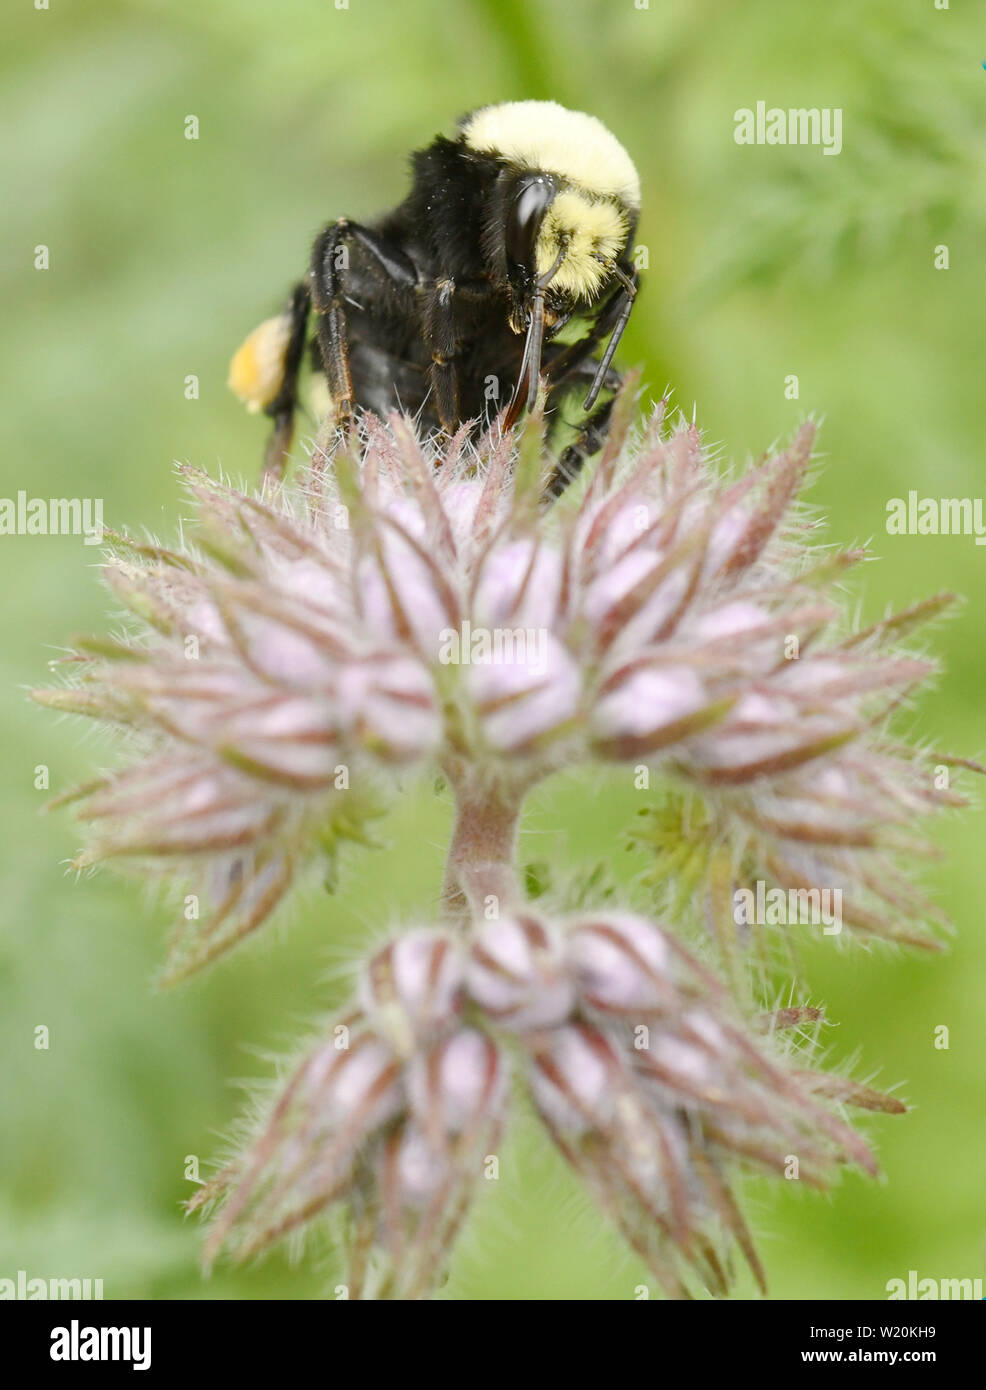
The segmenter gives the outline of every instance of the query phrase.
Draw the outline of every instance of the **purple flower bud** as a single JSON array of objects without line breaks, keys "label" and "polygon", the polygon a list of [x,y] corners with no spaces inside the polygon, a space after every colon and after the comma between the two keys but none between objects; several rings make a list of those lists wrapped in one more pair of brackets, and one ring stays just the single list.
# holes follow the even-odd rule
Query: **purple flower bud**
[{"label": "purple flower bud", "polygon": [[431,1202],[447,1182],[451,1165],[450,1154],[431,1143],[421,1126],[408,1122],[397,1141],[396,1152],[391,1160],[395,1166],[396,1196],[401,1205],[411,1208],[420,1208]]},{"label": "purple flower bud", "polygon": [[373,536],[372,549],[363,555],[356,565],[355,578],[358,605],[365,628],[377,642],[406,643],[422,654],[437,652],[440,631],[458,623],[458,615],[451,603],[451,592],[430,550],[427,539],[414,533],[423,530],[418,509],[405,510],[392,505],[388,522],[381,520]]},{"label": "purple flower bud", "polygon": [[305,1090],[313,1101],[320,1096],[317,1123],[331,1130],[339,1130],[351,1125],[359,1115],[358,1139],[368,1131],[377,1128],[398,1113],[402,1103],[401,1089],[396,1079],[395,1057],[391,1048],[383,1041],[368,1035],[358,1035],[345,1050],[328,1044],[312,1058],[305,1080]]},{"label": "purple flower bud", "polygon": [[472,607],[474,623],[489,628],[505,627],[549,630],[555,627],[558,620],[563,584],[562,560],[560,554],[541,541],[526,538],[499,545],[486,557],[479,572]]},{"label": "purple flower bud", "polygon": [[541,1038],[532,1058],[530,1078],[532,1096],[538,1108],[553,1127],[567,1135],[574,1136],[605,1128],[611,1122],[615,1103],[610,1046],[602,1034],[586,1025],[567,1025]]},{"label": "purple flower bud", "polygon": [[394,762],[424,757],[436,749],[441,739],[441,726],[432,680],[420,662],[410,657],[391,657],[378,660],[350,663],[340,669],[336,689],[340,727],[345,737],[362,745],[377,757]]},{"label": "purple flower bud", "polygon": [[649,1013],[666,1006],[675,999],[671,973],[671,955],[660,930],[646,919],[628,914],[613,913],[577,922],[571,929],[568,941],[568,953],[582,999],[592,1008],[616,1014]]},{"label": "purple flower bud", "polygon": [[617,743],[623,740],[645,740],[653,738],[661,731],[676,726],[703,709],[707,703],[706,693],[698,676],[687,667],[645,668],[631,673],[597,702],[592,718],[594,735],[605,742]]},{"label": "purple flower bud", "polygon": [[483,482],[475,479],[460,479],[445,486],[442,492],[442,504],[445,514],[450,521],[456,552],[467,557],[474,544],[473,532],[478,510],[484,491]]},{"label": "purple flower bud", "polygon": [[654,538],[654,532],[665,510],[653,499],[641,492],[634,496],[621,499],[615,510],[608,499],[598,508],[587,529],[587,540],[591,541],[594,568],[599,572],[611,570],[631,552],[654,550],[657,544]]},{"label": "purple flower bud", "polygon": [[[348,1048],[340,1049],[328,1042],[304,1059],[283,1087],[259,1135],[240,1160],[225,1171],[214,1185],[229,1195],[215,1223],[206,1248],[207,1261],[227,1242],[242,1260],[313,1218],[351,1182],[356,1156],[400,1114],[404,1103],[398,1062],[389,1046],[365,1031],[354,1036]],[[216,1195],[206,1188],[202,1196]]]},{"label": "purple flower bud", "polygon": [[758,631],[768,620],[766,614],[756,605],[746,601],[734,601],[709,610],[697,616],[689,626],[689,637],[706,643],[717,639],[742,636],[749,654]]},{"label": "purple flower bud", "polygon": [[379,951],[365,968],[359,982],[358,996],[361,1007],[374,1026],[403,1055],[408,1055],[419,1041],[453,1025],[461,1007],[460,996],[464,979],[464,965],[457,943],[445,934],[424,929],[411,929]]},{"label": "purple flower bud", "polygon": [[442,1147],[449,1137],[474,1128],[483,1120],[495,1118],[505,1098],[507,1083],[506,1068],[495,1042],[477,1029],[464,1029],[434,1046],[429,1052],[416,1054],[408,1066],[407,1088],[412,1111],[432,1142]]},{"label": "purple flower bud", "polygon": [[720,1103],[726,1099],[726,1092],[722,1084],[720,1072],[713,1057],[695,1043],[674,1035],[658,1034],[650,1048],[650,1059],[656,1068],[660,1068],[663,1078],[670,1084],[677,1086],[682,1093],[712,1104]]},{"label": "purple flower bud", "polygon": [[553,634],[533,629],[533,640],[524,641],[505,660],[469,666],[468,671],[468,690],[477,711],[484,743],[493,750],[515,753],[528,749],[539,740],[562,731],[577,713],[582,689],[582,675],[577,663]]},{"label": "purple flower bud", "polygon": [[706,554],[705,569],[706,575],[711,579],[721,572],[732,556],[738,552],[751,526],[751,515],[744,503],[738,503],[723,513],[715,523],[712,529]]},{"label": "purple flower bud", "polygon": [[272,582],[285,597],[302,602],[307,615],[317,614],[321,625],[328,626],[333,620],[342,624],[348,611],[340,584],[340,567],[337,560],[330,561],[329,555],[325,554],[320,559],[310,555],[291,559],[272,554],[269,561]]},{"label": "purple flower bud", "polygon": [[575,992],[560,941],[549,926],[533,916],[515,916],[483,924],[478,930],[469,958],[466,977],[469,994],[489,1017],[514,1029],[527,1030],[555,1027],[566,1020],[574,1008]]},{"label": "purple flower bud", "polygon": [[607,646],[618,642],[618,652],[625,653],[646,649],[679,609],[688,591],[690,578],[682,566],[667,568],[661,555],[648,548],[642,547],[627,554],[611,568],[592,580],[585,589],[581,607],[588,632]]},{"label": "purple flower bud", "polygon": [[722,721],[709,732],[695,739],[689,750],[691,764],[697,773],[717,782],[738,784],[787,770],[839,747],[856,733],[857,721],[851,714],[834,704],[822,712],[802,713],[792,701],[783,695],[751,693],[744,696]]}]

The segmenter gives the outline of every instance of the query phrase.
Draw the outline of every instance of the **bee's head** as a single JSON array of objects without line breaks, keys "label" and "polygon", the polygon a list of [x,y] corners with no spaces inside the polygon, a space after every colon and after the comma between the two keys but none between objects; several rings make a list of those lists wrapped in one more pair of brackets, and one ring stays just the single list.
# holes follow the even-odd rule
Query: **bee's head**
[{"label": "bee's head", "polygon": [[614,265],[624,257],[635,226],[640,197],[639,180],[630,157],[613,135],[594,117],[566,109],[553,102],[528,101],[485,107],[464,120],[461,139],[468,150],[494,157],[501,166],[484,240],[490,267],[508,283],[513,301],[511,327],[522,332],[538,288],[545,297],[547,326],[597,299],[611,278]]}]

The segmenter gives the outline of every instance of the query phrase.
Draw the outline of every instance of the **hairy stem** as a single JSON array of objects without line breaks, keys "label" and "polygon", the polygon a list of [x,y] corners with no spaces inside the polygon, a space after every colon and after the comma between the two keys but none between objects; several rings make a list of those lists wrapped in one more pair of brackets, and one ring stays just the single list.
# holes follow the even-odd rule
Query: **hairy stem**
[{"label": "hairy stem", "polygon": [[456,810],[454,828],[448,852],[442,897],[446,913],[451,920],[467,924],[474,912],[482,910],[486,897],[495,896],[500,906],[517,896],[518,886],[514,863],[519,817],[525,789],[499,784],[476,784],[468,779],[458,780],[453,775],[450,779],[455,793]]}]

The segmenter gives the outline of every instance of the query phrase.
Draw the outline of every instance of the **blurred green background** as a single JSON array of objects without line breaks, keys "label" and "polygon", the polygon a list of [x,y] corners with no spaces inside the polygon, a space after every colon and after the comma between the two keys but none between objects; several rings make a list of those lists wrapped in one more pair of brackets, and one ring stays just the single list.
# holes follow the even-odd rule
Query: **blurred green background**
[{"label": "blurred green background", "polygon": [[[367,218],[398,201],[406,186],[406,155],[472,107],[501,99],[548,98],[598,114],[626,144],[641,170],[650,271],[620,355],[697,418],[731,457],[757,453],[813,411],[823,416],[826,463],[810,495],[841,544],[873,538],[878,559],[853,581],[863,617],[947,587],[971,600],[935,637],[947,672],[910,717],[914,734],[966,755],[983,752],[984,553],[970,538],[887,537],[885,501],[907,493],[975,497],[983,492],[985,38],[967,0],[786,5],[751,0],[487,0],[353,0],[341,11],[329,0],[56,0],[39,12],[26,1],[7,17],[3,56],[3,495],[103,496],[107,523],[171,536],[181,512],[174,459],[254,478],[265,431],[225,390],[228,356],[247,331],[278,306],[321,223],[342,213]],[[340,999],[339,967],[382,925],[431,907],[449,806],[421,792],[386,821],[387,853],[353,858],[343,894],[296,903],[288,924],[183,989],[162,996],[151,990],[169,919],[140,886],[105,874],[77,882],[64,868],[81,837],[67,812],[43,820],[34,767],[47,764],[57,793],[108,756],[99,736],[29,705],[24,688],[46,680],[45,660],[76,631],[101,628],[107,604],[94,567],[98,553],[74,538],[2,537],[3,872],[0,1276],[103,1276],[107,1297],[320,1297],[327,1257],[292,1266],[284,1255],[201,1281],[196,1223],[181,1218],[186,1155],[208,1160],[240,1104],[233,1080],[268,1074],[262,1052],[283,1048],[310,1018]],[[835,1055],[902,1087],[913,1113],[871,1124],[886,1176],[879,1184],[849,1175],[828,1197],[760,1182],[747,1192],[774,1298],[882,1297],[891,1277],[982,1277],[986,1243],[984,1084],[986,941],[982,919],[983,813],[975,811],[937,827],[948,858],[927,880],[959,929],[952,952],[939,958],[818,945],[804,959],[813,993],[839,1025],[827,1034]],[[552,1155],[517,1125],[498,1182],[468,1228],[445,1293],[454,1298],[629,1298],[642,1276]],[[576,866],[614,846],[638,803],[625,787],[551,785],[533,807],[526,852]],[[844,151],[735,145],[733,112],[756,103],[844,108]],[[50,246],[50,270],[33,269],[36,245]],[[50,1050],[34,1049],[36,1026],[50,1028]],[[199,376],[200,399],[185,400],[186,375]],[[199,117],[199,140],[184,139],[185,116]],[[950,1027],[950,1050],[932,1046],[940,1024]],[[949,246],[950,269],[933,268],[939,244]],[[799,376],[799,400],[784,397],[789,375]]]}]

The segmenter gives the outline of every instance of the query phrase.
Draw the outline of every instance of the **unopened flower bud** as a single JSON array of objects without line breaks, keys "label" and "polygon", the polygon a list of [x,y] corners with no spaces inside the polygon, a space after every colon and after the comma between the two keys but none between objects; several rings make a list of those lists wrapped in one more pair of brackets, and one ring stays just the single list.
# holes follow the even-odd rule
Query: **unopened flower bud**
[{"label": "unopened flower bud", "polygon": [[427,930],[413,930],[382,949],[366,967],[359,984],[359,1000],[364,1011],[374,1026],[403,1055],[408,1055],[418,1041],[451,1025],[457,1016],[460,1005],[459,997],[463,980],[463,963],[456,943],[447,935]]},{"label": "unopened flower bud", "polygon": [[769,638],[768,624],[767,614],[755,604],[744,601],[734,601],[712,608],[697,616],[688,629],[689,638],[703,643],[723,642],[731,639],[742,643],[747,664],[752,664],[753,656],[763,654],[765,635]]},{"label": "unopened flower bud", "polygon": [[464,1029],[439,1043],[427,1052],[416,1054],[408,1066],[407,1086],[412,1110],[425,1129],[432,1143],[442,1144],[444,1139],[472,1128],[485,1117],[493,1118],[502,1104],[506,1091],[506,1068],[496,1044],[485,1034],[475,1029]]},{"label": "unopened flower bud", "polygon": [[560,943],[549,927],[538,918],[519,915],[484,924],[477,935],[467,964],[467,987],[471,996],[490,1017],[515,1029],[526,1030],[554,1027],[568,1019],[575,1002],[575,993]]},{"label": "unopened flower bud", "polygon": [[402,500],[389,506],[387,518],[379,518],[374,541],[375,549],[361,558],[355,571],[357,599],[367,628],[381,641],[408,642],[425,654],[437,650],[439,632],[457,622],[457,615],[450,603],[451,596],[439,568],[429,553],[427,539],[418,537],[422,524],[418,509]]},{"label": "unopened flower bud", "polygon": [[434,750],[441,737],[441,726],[430,676],[418,661],[410,657],[393,657],[380,660],[349,663],[340,670],[337,687],[340,724],[346,735],[361,744],[377,757],[396,762],[424,756]]},{"label": "unopened flower bud", "polygon": [[662,507],[642,492],[621,502],[615,510],[609,498],[603,501],[587,530],[586,543],[590,550],[596,571],[604,571],[615,565],[629,553],[653,551],[655,543],[653,533],[662,516]]},{"label": "unopened flower bud", "polygon": [[670,970],[670,952],[659,929],[645,919],[634,915],[613,913],[578,922],[569,936],[568,951],[581,996],[592,1008],[611,1013],[651,1013],[674,998]]},{"label": "unopened flower bud", "polygon": [[420,1126],[410,1121],[405,1127],[396,1143],[396,1151],[393,1156],[387,1155],[384,1160],[395,1165],[396,1194],[401,1205],[412,1208],[422,1207],[432,1200],[447,1178],[450,1165],[449,1155],[432,1144]]},{"label": "unopened flower bud", "polygon": [[563,559],[558,552],[535,540],[525,538],[497,547],[485,560],[479,575],[473,603],[474,622],[490,628],[502,627],[550,630],[556,622],[563,584]]},{"label": "unopened flower bud", "polygon": [[378,1127],[394,1116],[401,1106],[401,1094],[393,1050],[383,1041],[370,1035],[358,1035],[348,1049],[338,1049],[333,1045],[326,1045],[309,1063],[304,1090],[313,1099],[319,1095],[319,1123],[328,1129],[337,1130],[352,1124],[356,1116],[360,1117],[356,1138],[362,1138],[364,1132]]},{"label": "unopened flower bud", "polygon": [[582,612],[591,630],[607,644],[618,641],[621,650],[644,649],[678,611],[688,591],[689,579],[683,567],[676,567],[667,572],[660,555],[651,549],[642,547],[631,551],[587,585],[582,600]]},{"label": "unopened flower bud", "polygon": [[586,1025],[567,1025],[547,1035],[532,1057],[530,1084],[534,1101],[546,1120],[560,1132],[572,1136],[607,1127],[611,1120],[615,1100],[609,1064],[610,1046],[604,1035]]},{"label": "unopened flower bud", "polygon": [[604,694],[595,707],[593,718],[593,732],[605,744],[618,746],[650,741],[660,747],[662,733],[669,738],[678,738],[687,733],[688,721],[705,709],[707,698],[703,685],[696,673],[686,667],[644,668],[632,673]]},{"label": "unopened flower bud", "polygon": [[503,659],[469,666],[467,688],[478,713],[484,741],[489,747],[504,752],[517,752],[563,728],[577,713],[582,687],[582,676],[578,664],[553,634],[543,629],[519,629],[516,640],[511,636],[512,649]]}]

